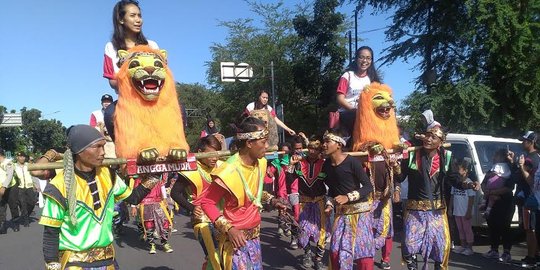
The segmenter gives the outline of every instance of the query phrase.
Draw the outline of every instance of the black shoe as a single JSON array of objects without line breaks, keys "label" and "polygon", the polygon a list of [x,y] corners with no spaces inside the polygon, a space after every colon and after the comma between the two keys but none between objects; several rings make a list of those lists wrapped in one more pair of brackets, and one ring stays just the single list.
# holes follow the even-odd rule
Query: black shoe
[{"label": "black shoe", "polygon": [[5,224],[6,223],[1,223],[0,228],[0,234],[7,234],[7,228]]},{"label": "black shoe", "polygon": [[418,270],[417,259],[415,255],[413,255],[411,256],[404,257],[404,260],[406,264],[408,270]]},{"label": "black shoe", "polygon": [[325,264],[324,264],[322,260],[315,260],[315,267],[313,267],[317,270],[326,270],[327,268]]},{"label": "black shoe", "polygon": [[19,224],[15,224],[13,227],[13,231],[16,232],[20,231],[20,227]]},{"label": "black shoe", "polygon": [[381,260],[380,265],[379,263],[379,268],[384,270],[388,270],[392,268],[391,267],[389,263],[390,262],[386,262]]},{"label": "black shoe", "polygon": [[302,262],[303,267],[307,269],[313,267],[313,263],[311,254],[309,253],[305,254],[304,254]]},{"label": "black shoe", "polygon": [[536,266],[536,262],[537,262],[536,258],[531,257],[527,256],[521,260],[521,267],[524,268],[532,268]]},{"label": "black shoe", "polygon": [[24,228],[25,227],[29,227],[29,218],[27,217],[25,219],[24,217],[23,223]]}]

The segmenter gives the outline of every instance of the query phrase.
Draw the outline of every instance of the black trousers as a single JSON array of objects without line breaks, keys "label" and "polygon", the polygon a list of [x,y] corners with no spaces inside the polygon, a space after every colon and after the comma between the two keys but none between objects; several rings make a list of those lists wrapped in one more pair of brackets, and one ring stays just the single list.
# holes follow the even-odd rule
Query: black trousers
[{"label": "black trousers", "polygon": [[345,132],[346,132],[345,136],[351,136],[352,138],[355,123],[356,115],[356,109],[352,110],[346,111],[340,113],[340,129]]},{"label": "black trousers", "polygon": [[507,200],[497,200],[493,206],[488,219],[487,220],[489,234],[490,244],[492,249],[497,249],[502,242],[503,249],[508,251],[511,249],[513,236],[510,229],[513,215],[515,210],[515,205]]},{"label": "black trousers", "polygon": [[19,188],[19,194],[18,199],[20,207],[21,212],[21,216],[24,218],[28,218],[32,212],[34,208],[37,201],[36,193],[33,188]]},{"label": "black trousers", "polygon": [[17,219],[19,216],[18,202],[19,188],[14,186],[14,187],[7,188],[5,192],[3,197],[0,200],[0,223],[2,223],[6,221],[6,216],[7,206],[9,206],[12,218],[12,220]]}]

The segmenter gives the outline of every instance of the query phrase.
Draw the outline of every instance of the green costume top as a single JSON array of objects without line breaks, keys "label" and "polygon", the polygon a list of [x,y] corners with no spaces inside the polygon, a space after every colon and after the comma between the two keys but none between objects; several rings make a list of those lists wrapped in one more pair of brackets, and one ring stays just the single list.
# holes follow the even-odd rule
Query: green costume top
[{"label": "green costume top", "polygon": [[[99,194],[99,198],[101,205],[100,209],[94,210],[94,201],[87,181],[75,174],[75,178],[77,182],[76,198],[77,200],[76,209],[77,225],[75,226],[70,222],[69,211],[67,207],[66,188],[63,174],[59,174],[51,180],[43,192],[46,198],[41,218],[39,224],[47,226],[60,228],[59,243],[59,250],[83,251],[92,248],[105,247],[111,244],[114,238],[112,231],[112,221],[114,213],[114,203],[124,199],[131,194],[131,190],[124,182],[124,181],[114,174],[106,167],[98,167],[96,170],[96,182]],[[115,181],[111,181],[113,174],[116,178]]]}]

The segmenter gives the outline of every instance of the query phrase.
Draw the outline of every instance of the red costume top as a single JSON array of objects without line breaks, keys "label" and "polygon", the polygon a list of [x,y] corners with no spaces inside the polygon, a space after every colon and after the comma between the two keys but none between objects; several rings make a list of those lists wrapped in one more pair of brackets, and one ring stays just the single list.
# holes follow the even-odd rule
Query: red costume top
[{"label": "red costume top", "polygon": [[229,158],[226,162],[212,173],[213,181],[200,202],[202,208],[212,222],[222,215],[216,205],[223,199],[224,203],[223,215],[235,228],[240,230],[251,229],[259,225],[261,221],[260,213],[262,190],[267,164],[267,160],[263,158],[258,159],[256,166],[245,165],[242,161],[237,153]]},{"label": "red costume top", "polygon": [[[141,204],[144,204],[157,203],[161,202],[164,198],[162,190],[162,186],[163,188],[165,183],[166,182],[162,181],[160,183],[156,184],[143,200],[142,199]],[[134,187],[137,187],[141,182],[140,178],[138,178],[134,180]]]}]

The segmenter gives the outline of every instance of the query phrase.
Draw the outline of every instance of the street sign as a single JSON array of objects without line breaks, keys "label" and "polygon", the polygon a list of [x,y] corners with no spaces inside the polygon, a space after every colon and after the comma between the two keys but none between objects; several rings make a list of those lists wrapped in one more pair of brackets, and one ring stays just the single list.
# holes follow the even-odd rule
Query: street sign
[{"label": "street sign", "polygon": [[238,80],[242,82],[248,82],[253,76],[253,71],[252,67],[248,64],[244,63],[235,64],[234,62],[220,62],[221,74],[221,78],[222,82],[234,82]]},{"label": "street sign", "polygon": [[21,113],[3,113],[5,114],[0,114],[0,127],[15,127],[22,126],[22,117]]}]

